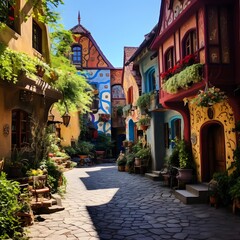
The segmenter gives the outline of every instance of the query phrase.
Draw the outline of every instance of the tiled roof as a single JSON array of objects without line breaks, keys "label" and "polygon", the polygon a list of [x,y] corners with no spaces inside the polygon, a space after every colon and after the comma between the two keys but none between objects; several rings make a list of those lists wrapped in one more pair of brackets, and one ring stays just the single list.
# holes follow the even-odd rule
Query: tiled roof
[{"label": "tiled roof", "polygon": [[71,32],[77,34],[77,33],[86,34],[90,34],[90,32],[80,24],[79,24],[75,26],[71,29],[70,30]]},{"label": "tiled roof", "polygon": [[128,61],[138,48],[139,47],[124,47],[124,66],[127,61]]}]

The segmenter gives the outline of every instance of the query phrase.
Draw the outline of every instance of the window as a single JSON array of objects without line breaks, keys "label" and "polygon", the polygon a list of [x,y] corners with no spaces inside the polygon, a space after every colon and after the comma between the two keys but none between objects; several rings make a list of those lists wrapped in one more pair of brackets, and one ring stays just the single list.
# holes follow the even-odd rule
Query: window
[{"label": "window", "polygon": [[173,47],[172,47],[168,49],[165,54],[165,70],[167,70],[173,67],[174,65],[173,49]]},{"label": "window", "polygon": [[27,112],[20,110],[13,110],[12,113],[12,146],[17,146],[15,147],[19,148],[25,143],[29,143],[30,135],[30,120],[29,115]]},{"label": "window", "polygon": [[124,99],[125,97],[123,89],[121,85],[114,85],[112,88],[112,99],[117,99],[122,98]]},{"label": "window", "polygon": [[231,24],[232,20],[231,21],[230,14],[231,12],[228,6],[223,6],[219,7],[215,6],[209,6],[207,10],[208,33],[209,52],[208,53],[209,62],[212,63],[230,63],[230,42],[229,37],[231,32],[230,29]]},{"label": "window", "polygon": [[33,48],[37,50],[40,53],[42,53],[42,30],[38,24],[34,21],[33,20],[32,33],[32,44]]},{"label": "window", "polygon": [[9,0],[2,0],[0,4],[0,22],[2,22],[9,26],[10,28],[14,29],[14,23],[15,19],[14,10],[14,5],[13,7],[14,2]]},{"label": "window", "polygon": [[193,30],[188,33],[187,34],[184,38],[183,43],[183,57],[184,57],[190,54],[194,54],[197,50],[197,43],[196,32],[197,31]]},{"label": "window", "polygon": [[[181,137],[182,133],[181,135],[181,119],[177,117],[177,118],[172,119],[170,123],[171,125],[171,139],[174,140],[175,138],[179,139],[183,139]],[[174,142],[172,142],[171,146],[174,147],[175,143],[174,145]]]},{"label": "window", "polygon": [[82,46],[78,45],[77,46],[73,46],[72,49],[72,63],[78,65],[82,65]]},{"label": "window", "polygon": [[164,123],[164,142],[165,148],[169,148],[169,142],[170,144],[169,137],[169,124],[168,123]]},{"label": "window", "polygon": [[129,88],[127,93],[128,97],[127,102],[128,104],[132,104],[133,100],[133,87],[132,86],[130,87]]},{"label": "window", "polygon": [[155,74],[155,70],[154,68],[150,68],[146,73],[145,88],[145,92],[150,92],[156,90],[156,83]]}]

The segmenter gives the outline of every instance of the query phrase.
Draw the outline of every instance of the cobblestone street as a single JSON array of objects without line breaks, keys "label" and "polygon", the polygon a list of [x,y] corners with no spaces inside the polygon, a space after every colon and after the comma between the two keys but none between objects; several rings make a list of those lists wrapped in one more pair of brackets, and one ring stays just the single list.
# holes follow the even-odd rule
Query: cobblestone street
[{"label": "cobblestone street", "polygon": [[67,193],[62,201],[62,204],[65,210],[50,214],[40,214],[46,220],[42,222],[36,222],[29,229],[29,235],[31,240],[44,240],[107,239],[145,240],[158,239],[202,239],[215,240],[226,239],[231,240],[236,239],[240,239],[240,219],[239,214],[233,215],[229,209],[220,208],[216,209],[205,204],[193,205],[184,205],[176,199],[169,188],[161,186],[161,182],[153,181],[143,176],[136,174],[131,174],[124,172],[118,172],[117,168],[115,164],[104,164],[96,166],[83,168],[75,168],[65,173],[68,182]]}]

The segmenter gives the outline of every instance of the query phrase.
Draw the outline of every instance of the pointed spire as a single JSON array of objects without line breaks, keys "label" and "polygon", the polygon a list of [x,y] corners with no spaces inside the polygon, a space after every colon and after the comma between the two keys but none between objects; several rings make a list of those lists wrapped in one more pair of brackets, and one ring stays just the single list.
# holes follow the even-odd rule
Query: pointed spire
[{"label": "pointed spire", "polygon": [[80,15],[80,11],[78,11],[78,25],[80,25],[80,19],[81,21]]}]

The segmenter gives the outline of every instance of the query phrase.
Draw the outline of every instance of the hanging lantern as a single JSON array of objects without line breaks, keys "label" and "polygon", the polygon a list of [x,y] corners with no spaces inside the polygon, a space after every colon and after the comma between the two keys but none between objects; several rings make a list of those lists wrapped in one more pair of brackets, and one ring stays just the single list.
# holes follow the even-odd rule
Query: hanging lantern
[{"label": "hanging lantern", "polygon": [[62,115],[63,123],[66,127],[69,125],[69,124],[71,116],[67,113],[69,112],[65,112],[63,116]]}]

